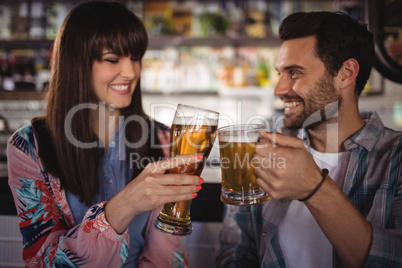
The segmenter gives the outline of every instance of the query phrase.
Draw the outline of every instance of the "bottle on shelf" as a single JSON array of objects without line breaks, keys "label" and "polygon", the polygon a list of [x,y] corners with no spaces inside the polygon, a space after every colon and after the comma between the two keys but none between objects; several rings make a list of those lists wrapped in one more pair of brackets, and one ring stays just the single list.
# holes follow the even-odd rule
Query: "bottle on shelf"
[{"label": "bottle on shelf", "polygon": [[265,60],[261,58],[258,61],[256,75],[257,85],[260,87],[267,87],[269,84],[269,70]]},{"label": "bottle on shelf", "polygon": [[15,82],[13,77],[14,73],[14,68],[15,62],[11,53],[4,52],[3,54],[2,61],[2,67],[3,71],[1,89],[7,91],[14,91],[15,89]]}]

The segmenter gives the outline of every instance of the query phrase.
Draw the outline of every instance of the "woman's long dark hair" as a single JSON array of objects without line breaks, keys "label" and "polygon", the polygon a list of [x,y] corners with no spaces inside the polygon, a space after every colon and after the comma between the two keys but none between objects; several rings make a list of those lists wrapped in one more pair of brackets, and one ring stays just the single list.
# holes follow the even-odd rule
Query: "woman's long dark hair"
[{"label": "woman's long dark hair", "polygon": [[[141,60],[146,51],[148,43],[148,37],[144,25],[134,14],[121,4],[114,2],[91,1],[78,5],[70,11],[62,25],[54,42],[53,53],[51,63],[51,75],[48,87],[46,112],[43,117],[34,119],[32,123],[38,138],[39,146],[39,155],[46,171],[61,180],[61,187],[80,197],[81,201],[90,206],[97,187],[97,169],[99,157],[99,148],[83,148],[70,143],[66,130],[71,131],[72,136],[80,142],[87,144],[98,140],[92,128],[89,108],[78,109],[70,121],[71,130],[65,128],[66,117],[72,109],[89,103],[98,104],[91,93],[92,80],[91,69],[94,61],[100,61],[103,49],[110,49],[119,56],[130,56]],[[121,110],[121,114],[126,118],[132,115],[137,115],[145,119],[148,128],[150,121],[143,111],[141,96],[140,81],[138,81],[129,106]],[[126,138],[131,142],[140,141],[144,125],[134,120],[126,128]],[[145,155],[150,152],[149,142],[143,146],[134,150],[141,155]],[[161,150],[153,151],[162,156]]]}]

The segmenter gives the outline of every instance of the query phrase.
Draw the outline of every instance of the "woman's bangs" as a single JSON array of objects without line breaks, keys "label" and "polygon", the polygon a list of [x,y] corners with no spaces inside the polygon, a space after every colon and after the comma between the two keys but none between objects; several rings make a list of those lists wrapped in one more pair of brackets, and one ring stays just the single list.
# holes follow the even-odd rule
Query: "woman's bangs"
[{"label": "woman's bangs", "polygon": [[[148,37],[146,32],[144,28],[141,24],[137,23],[131,19],[131,20],[123,22],[117,23],[114,25],[109,25],[108,29],[103,28],[102,37],[96,39],[100,42],[92,47],[98,51],[94,51],[97,58],[101,59],[102,50],[106,48],[111,50],[119,56],[130,56],[138,59],[142,58],[146,51],[148,43]],[[121,25],[126,25],[122,28]]]}]

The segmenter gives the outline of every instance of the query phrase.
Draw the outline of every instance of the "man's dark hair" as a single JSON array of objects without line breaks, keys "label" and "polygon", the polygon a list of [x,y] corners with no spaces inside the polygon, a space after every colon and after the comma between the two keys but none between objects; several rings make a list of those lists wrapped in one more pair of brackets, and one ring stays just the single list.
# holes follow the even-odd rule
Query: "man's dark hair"
[{"label": "man's dark hair", "polygon": [[374,60],[374,48],[373,35],[368,31],[366,26],[360,23],[356,20],[341,12],[329,12],[324,11],[320,12],[301,12],[292,14],[285,18],[280,26],[279,35],[282,40],[287,40],[315,35],[317,42],[315,54],[322,60],[329,74],[333,76],[337,74],[344,61],[353,58],[359,63],[359,72],[356,79],[356,92],[360,95],[370,75]]}]

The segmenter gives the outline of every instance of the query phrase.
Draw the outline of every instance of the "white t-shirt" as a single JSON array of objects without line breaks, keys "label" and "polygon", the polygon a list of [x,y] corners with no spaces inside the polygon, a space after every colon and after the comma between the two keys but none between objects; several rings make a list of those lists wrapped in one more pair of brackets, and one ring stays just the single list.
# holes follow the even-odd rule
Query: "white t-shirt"
[{"label": "white t-shirt", "polygon": [[[312,215],[303,202],[293,200],[283,220],[279,226],[279,241],[285,261],[287,267],[307,268],[316,267],[332,267],[332,246],[319,227]],[[343,184],[350,156],[350,152],[332,153],[321,153],[309,148],[309,150],[313,157],[317,165],[321,168],[327,168],[329,171],[329,175],[342,190]]]}]

